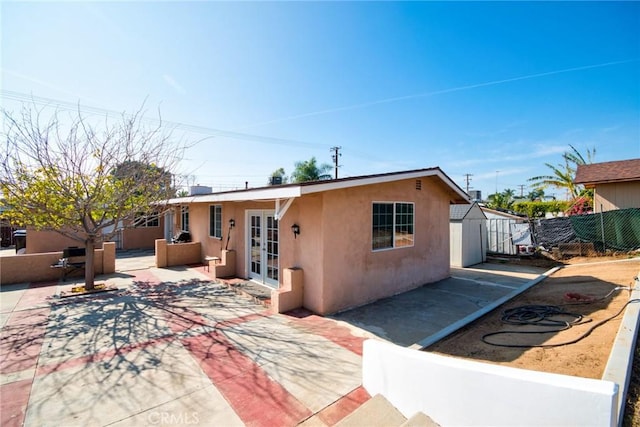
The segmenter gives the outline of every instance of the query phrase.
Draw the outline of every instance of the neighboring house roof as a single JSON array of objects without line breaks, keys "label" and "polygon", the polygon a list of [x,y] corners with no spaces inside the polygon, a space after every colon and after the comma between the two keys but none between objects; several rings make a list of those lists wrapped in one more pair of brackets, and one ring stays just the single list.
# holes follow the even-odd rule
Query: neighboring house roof
[{"label": "neighboring house roof", "polygon": [[203,203],[254,200],[271,200],[295,198],[303,195],[353,187],[398,181],[407,179],[434,178],[438,180],[448,194],[452,204],[468,204],[468,195],[439,168],[430,168],[380,174],[360,176],[330,180],[326,180],[270,186],[242,190],[230,191],[176,198],[168,200],[168,204]]},{"label": "neighboring house roof", "polygon": [[583,184],[587,187],[592,187],[599,184],[634,181],[640,181],[640,159],[631,159],[627,160],[606,162],[582,165],[578,165],[574,182],[576,184]]}]

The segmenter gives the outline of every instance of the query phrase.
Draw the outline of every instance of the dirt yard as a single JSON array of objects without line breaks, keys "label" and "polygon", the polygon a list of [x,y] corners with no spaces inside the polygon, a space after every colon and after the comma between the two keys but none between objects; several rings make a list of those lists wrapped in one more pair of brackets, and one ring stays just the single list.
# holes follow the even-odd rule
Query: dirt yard
[{"label": "dirt yard", "polygon": [[[426,351],[526,369],[599,379],[602,375],[608,359],[611,346],[619,327],[622,316],[618,314],[629,300],[630,290],[614,290],[617,286],[632,287],[636,276],[640,271],[640,258],[619,262],[629,256],[612,257],[578,258],[563,261],[565,266],[545,280],[499,308],[440,342],[429,347]],[[530,305],[542,306],[535,311],[529,310],[522,315],[527,318],[550,310],[551,306],[575,315],[557,314],[546,319],[575,322],[571,327],[507,324],[501,320],[506,310]],[[627,415],[624,425],[640,425],[640,409],[637,398],[640,390],[637,373],[640,368],[640,361],[636,360],[634,366],[635,379],[630,386]],[[540,258],[527,260],[511,260],[506,262],[530,263],[551,268],[555,261]],[[557,330],[550,333],[529,333],[549,330]],[[515,321],[518,312],[509,318]],[[636,348],[636,359],[640,354]],[[529,332],[524,334],[510,331]]]}]

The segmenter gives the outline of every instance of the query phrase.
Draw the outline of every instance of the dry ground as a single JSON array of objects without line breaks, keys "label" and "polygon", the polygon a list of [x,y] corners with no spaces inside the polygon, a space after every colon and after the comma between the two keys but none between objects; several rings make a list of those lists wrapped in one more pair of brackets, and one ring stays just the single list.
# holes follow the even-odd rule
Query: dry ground
[{"label": "dry ground", "polygon": [[[504,305],[426,350],[432,352],[521,368],[598,379],[603,375],[611,347],[621,321],[621,315],[606,321],[622,310],[629,298],[629,291],[623,290],[615,291],[608,297],[602,299],[618,286],[633,286],[634,278],[640,271],[640,258],[626,262],[604,263],[630,257],[625,254],[611,257],[577,258],[562,261],[566,266],[545,280]],[[525,305],[545,305],[556,306],[565,311],[584,316],[582,322],[560,332],[540,334],[515,334],[511,333],[489,336],[485,334],[506,331],[531,331],[548,330],[552,327],[514,325],[502,323],[503,311]],[[627,398],[627,407],[624,426],[640,426],[640,351],[636,345],[633,374]],[[526,259],[503,261],[532,264],[539,266],[550,267],[558,262],[545,258]],[[545,347],[507,347],[491,345],[483,341],[483,337],[492,343],[521,346],[533,345]],[[602,324],[588,333],[593,327],[602,322]],[[569,319],[564,316],[555,319]],[[575,343],[565,344],[578,339]]]}]

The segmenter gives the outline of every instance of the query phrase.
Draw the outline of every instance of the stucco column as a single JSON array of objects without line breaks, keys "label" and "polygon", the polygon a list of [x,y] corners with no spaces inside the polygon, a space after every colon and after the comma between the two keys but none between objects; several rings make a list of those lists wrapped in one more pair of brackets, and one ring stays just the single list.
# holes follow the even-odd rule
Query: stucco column
[{"label": "stucco column", "polygon": [[103,252],[103,261],[102,259],[103,274],[111,274],[115,272],[116,247],[115,242],[104,242],[102,246]]},{"label": "stucco column", "polygon": [[271,290],[272,308],[273,311],[279,313],[283,313],[303,306],[304,286],[304,276],[302,268],[293,267],[283,269],[282,274],[282,286],[278,289]]},{"label": "stucco column", "polygon": [[155,263],[157,268],[162,268],[167,267],[167,241],[164,239],[155,239]]},{"label": "stucco column", "polygon": [[221,260],[220,264],[214,266],[214,278],[230,277],[236,274],[236,250],[221,250]]}]

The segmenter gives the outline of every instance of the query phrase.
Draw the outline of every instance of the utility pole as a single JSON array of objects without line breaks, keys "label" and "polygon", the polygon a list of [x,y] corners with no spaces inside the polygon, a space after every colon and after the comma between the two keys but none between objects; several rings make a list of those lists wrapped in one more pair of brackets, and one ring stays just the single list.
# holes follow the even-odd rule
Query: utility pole
[{"label": "utility pole", "polygon": [[338,160],[341,155],[338,151],[343,147],[335,146],[330,148],[330,150],[335,154],[332,154],[332,159],[334,163],[335,167],[335,179],[338,179],[338,174],[339,162]]},{"label": "utility pole", "polygon": [[524,193],[523,195],[525,185],[521,185],[523,184],[517,186],[521,187],[520,188],[520,194],[521,192],[520,197],[522,198],[524,197]]},{"label": "utility pole", "polygon": [[471,181],[472,174],[464,174],[465,178],[466,186],[466,193],[469,194],[470,187],[469,185]]}]

